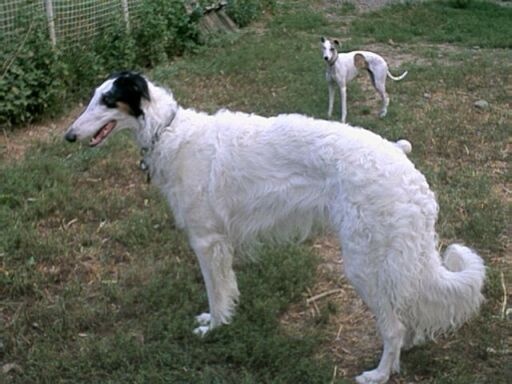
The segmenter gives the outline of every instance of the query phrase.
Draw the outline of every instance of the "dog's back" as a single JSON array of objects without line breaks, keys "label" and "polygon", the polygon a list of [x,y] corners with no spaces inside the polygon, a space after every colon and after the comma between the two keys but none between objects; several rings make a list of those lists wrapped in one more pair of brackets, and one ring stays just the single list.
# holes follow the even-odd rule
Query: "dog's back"
[{"label": "dog's back", "polygon": [[[211,116],[205,116],[198,127],[187,126],[183,134],[195,139],[172,151],[176,157],[168,163],[188,176],[172,178],[182,180],[183,185],[171,186],[165,189],[179,189],[185,194],[201,189],[215,215],[229,231],[229,237],[241,244],[263,233],[278,238],[305,238],[319,222],[339,224],[340,218],[336,215],[338,199],[358,200],[367,198],[381,199],[387,194],[390,202],[407,192],[397,191],[407,187],[402,181],[410,177],[419,178],[428,191],[428,186],[423,177],[399,148],[394,144],[369,131],[334,122],[313,119],[300,115],[284,115],[268,118],[237,112],[223,111]],[[180,157],[186,158],[186,166]]]}]

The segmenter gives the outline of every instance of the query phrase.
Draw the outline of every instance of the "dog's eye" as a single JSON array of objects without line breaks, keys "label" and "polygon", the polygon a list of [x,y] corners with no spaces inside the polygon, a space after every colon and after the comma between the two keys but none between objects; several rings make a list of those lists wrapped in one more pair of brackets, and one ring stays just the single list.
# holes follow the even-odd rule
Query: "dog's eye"
[{"label": "dog's eye", "polygon": [[330,48],[331,51],[333,52],[335,49],[334,48]]},{"label": "dog's eye", "polygon": [[111,94],[107,92],[108,93],[103,94],[101,99],[101,103],[105,105],[106,107],[111,108],[116,108],[117,106],[115,99]]}]

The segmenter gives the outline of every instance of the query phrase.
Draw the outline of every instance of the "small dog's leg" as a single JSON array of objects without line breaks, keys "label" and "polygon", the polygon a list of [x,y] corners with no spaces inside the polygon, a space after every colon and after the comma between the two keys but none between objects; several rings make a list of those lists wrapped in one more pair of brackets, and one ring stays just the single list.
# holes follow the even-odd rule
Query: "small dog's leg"
[{"label": "small dog's leg", "polygon": [[230,322],[239,296],[239,293],[234,272],[232,266],[233,250],[222,235],[210,235],[200,238],[191,236],[191,243],[198,259],[206,288],[209,303],[210,313],[204,313],[196,317],[196,321],[201,325],[193,331],[197,334],[203,335],[213,328]]},{"label": "small dog's leg", "polygon": [[376,90],[379,94],[381,98],[382,102],[382,107],[379,115],[381,118],[386,116],[389,103],[389,97],[387,93],[385,88],[385,84],[387,73],[380,71],[375,71],[379,73],[373,72],[372,78],[374,82],[374,86]]},{"label": "small dog's leg", "polygon": [[328,117],[331,118],[332,116],[334,101],[334,96],[335,90],[334,86],[330,81],[328,84]]},{"label": "small dog's leg", "polygon": [[342,86],[340,86],[341,110],[341,122],[344,123],[346,122],[347,108],[347,95],[346,86],[344,85]]},{"label": "small dog's leg", "polygon": [[379,117],[383,118],[384,117],[387,115],[387,110],[389,103],[389,97],[385,91],[381,92],[383,93],[379,92],[382,100],[382,106],[381,110],[379,114]]}]

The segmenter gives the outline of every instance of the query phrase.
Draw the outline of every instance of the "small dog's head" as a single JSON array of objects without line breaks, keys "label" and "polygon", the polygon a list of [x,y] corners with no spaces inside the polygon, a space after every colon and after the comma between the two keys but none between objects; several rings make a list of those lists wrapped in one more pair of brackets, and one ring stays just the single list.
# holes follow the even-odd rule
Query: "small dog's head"
[{"label": "small dog's head", "polygon": [[321,37],[322,49],[322,54],[325,61],[329,63],[333,63],[335,60],[338,54],[338,53],[337,49],[341,46],[340,45],[339,41],[335,39],[331,41],[331,40]]},{"label": "small dog's head", "polygon": [[139,124],[138,118],[143,115],[142,104],[144,100],[150,100],[147,80],[141,75],[137,73],[125,71],[111,75],[108,79],[97,88],[84,112],[76,119],[68,129],[65,135],[65,139],[70,142],[81,140],[91,137],[89,145],[93,147],[103,143],[112,132],[127,128],[136,128]]}]

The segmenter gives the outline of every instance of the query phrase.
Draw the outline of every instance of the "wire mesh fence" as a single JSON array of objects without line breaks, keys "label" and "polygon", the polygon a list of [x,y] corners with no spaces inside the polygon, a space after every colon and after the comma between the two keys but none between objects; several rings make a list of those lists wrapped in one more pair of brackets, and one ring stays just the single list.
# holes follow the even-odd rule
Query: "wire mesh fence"
[{"label": "wire mesh fence", "polygon": [[6,40],[15,43],[20,34],[20,30],[27,28],[27,20],[36,17],[44,18],[46,22],[44,24],[53,45],[65,48],[92,38],[113,23],[123,21],[128,31],[131,23],[137,16],[143,0],[1,0],[0,5],[0,32]]},{"label": "wire mesh fence", "polygon": [[40,14],[44,12],[44,1],[35,1],[5,0],[0,3],[0,33],[5,37],[13,36],[20,27],[20,21],[21,15],[29,15]]}]

